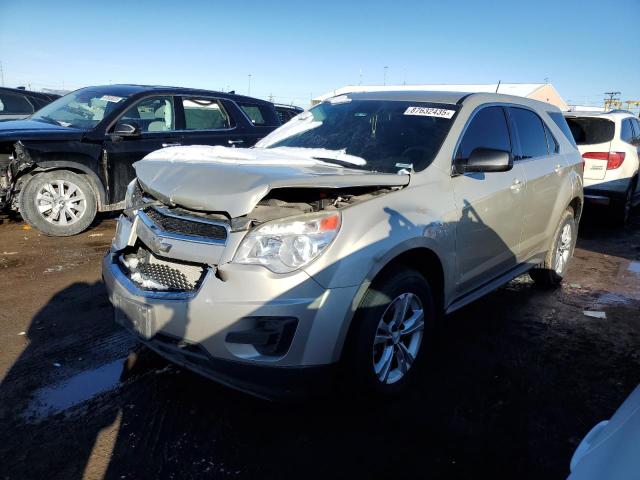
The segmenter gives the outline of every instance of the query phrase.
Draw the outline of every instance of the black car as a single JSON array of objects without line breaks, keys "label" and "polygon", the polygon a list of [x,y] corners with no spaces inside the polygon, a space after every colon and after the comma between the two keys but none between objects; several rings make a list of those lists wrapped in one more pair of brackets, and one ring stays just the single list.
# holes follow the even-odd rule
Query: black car
[{"label": "black car", "polygon": [[61,96],[55,94],[29,91],[20,88],[18,89],[0,87],[0,121],[12,120],[25,118],[32,114],[36,111],[60,97]]},{"label": "black car", "polygon": [[296,106],[290,105],[278,104],[274,104],[275,109],[282,124],[286,123],[293,118],[304,111],[302,108]]},{"label": "black car", "polygon": [[71,93],[46,106],[28,119],[0,123],[0,208],[8,206],[18,209],[25,221],[47,235],[66,236],[79,233],[90,225],[97,211],[122,210],[127,186],[135,175],[132,164],[154,150],[177,145],[218,145],[250,147],[281,124],[274,107],[270,102],[232,94],[183,88],[131,85],[111,85],[84,88]]}]

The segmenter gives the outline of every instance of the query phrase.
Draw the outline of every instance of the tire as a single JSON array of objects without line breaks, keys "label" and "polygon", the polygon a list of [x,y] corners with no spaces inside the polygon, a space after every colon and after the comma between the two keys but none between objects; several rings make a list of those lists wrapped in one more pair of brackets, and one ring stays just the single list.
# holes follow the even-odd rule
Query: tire
[{"label": "tire", "polygon": [[554,234],[553,240],[542,266],[533,269],[528,273],[532,279],[537,285],[548,288],[557,287],[561,283],[567,272],[569,261],[573,254],[577,237],[577,227],[574,216],[573,211],[569,208],[562,216],[558,226]]},{"label": "tire", "polygon": [[[96,196],[86,177],[67,170],[56,170],[37,174],[28,181],[22,190],[20,196],[20,212],[24,220],[32,227],[49,236],[69,236],[77,234],[85,230],[91,224],[95,217],[97,209]],[[64,195],[60,195],[61,188]]]},{"label": "tire", "polygon": [[618,227],[624,227],[627,223],[629,219],[632,207],[633,195],[635,188],[634,182],[633,181],[625,193],[624,197],[613,202],[611,220],[613,226]]},{"label": "tire", "polygon": [[[347,390],[355,387],[360,393],[373,392],[384,396],[397,394],[405,390],[412,381],[424,360],[424,353],[433,336],[436,313],[434,301],[429,283],[419,272],[406,268],[395,268],[385,273],[370,286],[355,314],[353,327],[350,333],[347,346],[347,374],[344,379]],[[392,320],[395,312],[400,312],[405,299],[407,305],[403,322],[397,323]],[[419,307],[422,307],[422,329],[419,324],[420,320]]]}]

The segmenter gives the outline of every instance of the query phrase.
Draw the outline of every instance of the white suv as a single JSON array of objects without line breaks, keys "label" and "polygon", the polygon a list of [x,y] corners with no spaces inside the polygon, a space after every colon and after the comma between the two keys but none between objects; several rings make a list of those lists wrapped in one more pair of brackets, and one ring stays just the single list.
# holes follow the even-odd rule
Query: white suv
[{"label": "white suv", "polygon": [[567,112],[565,117],[585,163],[584,172],[585,201],[611,206],[613,210],[613,219],[616,224],[623,225],[627,222],[631,209],[639,194],[638,180],[640,142],[640,121],[630,113],[625,111],[614,111],[606,113],[580,112]]}]

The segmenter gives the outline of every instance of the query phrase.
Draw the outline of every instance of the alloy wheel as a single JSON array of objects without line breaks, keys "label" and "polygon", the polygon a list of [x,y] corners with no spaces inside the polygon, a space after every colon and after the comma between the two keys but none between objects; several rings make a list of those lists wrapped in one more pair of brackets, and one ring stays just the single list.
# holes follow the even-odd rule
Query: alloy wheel
[{"label": "alloy wheel", "polygon": [[381,383],[390,384],[397,382],[405,376],[413,364],[418,354],[422,342],[424,330],[424,312],[422,303],[419,297],[412,293],[403,293],[395,298],[386,309],[381,318],[377,328],[373,346],[373,366],[375,375]]},{"label": "alloy wheel", "polygon": [[85,212],[86,208],[86,197],[78,185],[66,180],[57,180],[46,183],[39,189],[35,199],[36,207],[39,213],[47,222],[60,226],[66,226],[74,224],[81,219]]},{"label": "alloy wheel", "polygon": [[558,275],[562,275],[567,264],[570,258],[573,240],[573,233],[571,225],[567,223],[563,227],[559,238],[557,242],[554,270]]}]

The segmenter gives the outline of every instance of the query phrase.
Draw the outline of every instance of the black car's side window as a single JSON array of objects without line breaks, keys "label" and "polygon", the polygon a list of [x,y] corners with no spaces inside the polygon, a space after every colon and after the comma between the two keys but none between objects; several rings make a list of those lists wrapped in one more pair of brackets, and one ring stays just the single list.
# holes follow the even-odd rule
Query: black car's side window
[{"label": "black car's side window", "polygon": [[521,108],[509,107],[509,113],[514,125],[515,133],[519,141],[519,153],[517,159],[525,159],[546,156],[548,153],[547,148],[547,141],[544,128],[543,123],[539,116],[533,112],[529,110]]},{"label": "black car's side window", "polygon": [[494,106],[484,108],[476,113],[467,128],[461,141],[456,155],[456,159],[461,160],[468,159],[472,152],[478,148],[486,148],[511,152],[510,136],[503,107]]},{"label": "black car's side window", "polygon": [[0,114],[12,115],[27,115],[33,113],[34,109],[30,102],[22,96],[10,94],[0,94]]},{"label": "black car's side window", "polygon": [[234,127],[230,117],[219,100],[205,97],[183,97],[182,101],[185,119],[185,130],[213,130],[228,129]]},{"label": "black car's side window", "polygon": [[133,106],[128,109],[120,118],[119,123],[125,123],[134,125],[139,127],[140,132],[154,132],[171,131],[175,130],[175,113],[173,100],[173,96],[155,96],[143,99]]}]

